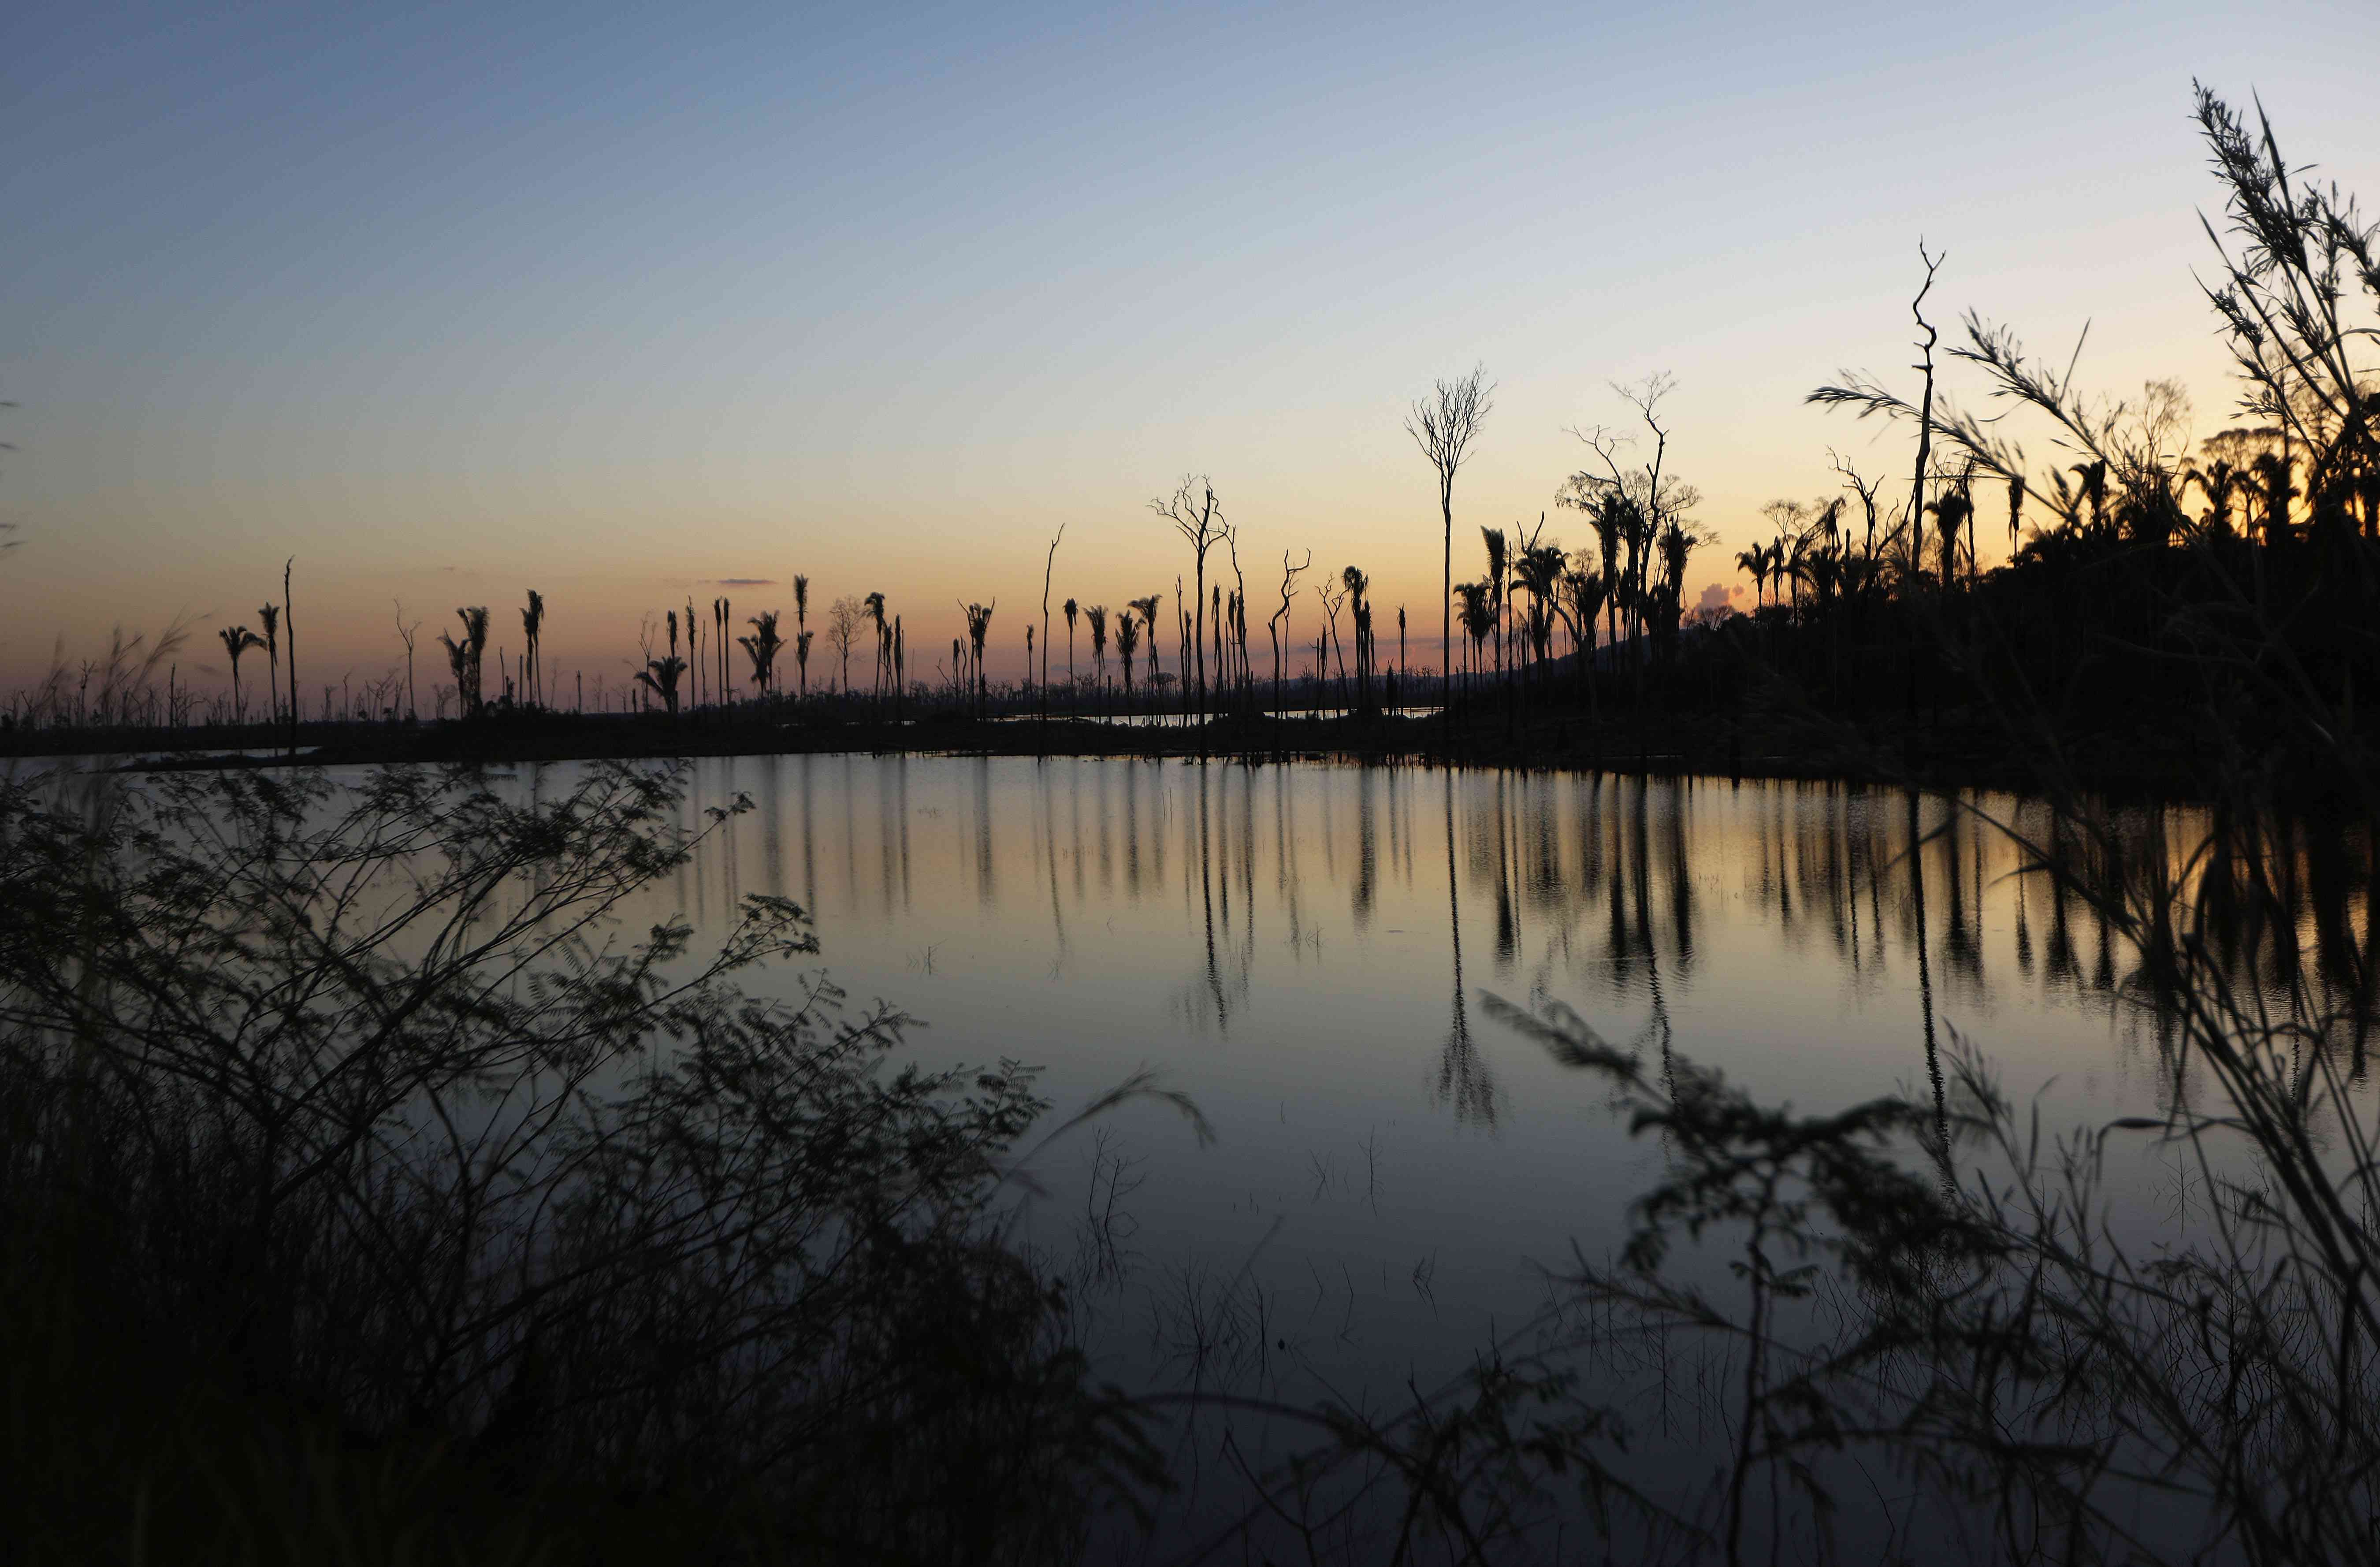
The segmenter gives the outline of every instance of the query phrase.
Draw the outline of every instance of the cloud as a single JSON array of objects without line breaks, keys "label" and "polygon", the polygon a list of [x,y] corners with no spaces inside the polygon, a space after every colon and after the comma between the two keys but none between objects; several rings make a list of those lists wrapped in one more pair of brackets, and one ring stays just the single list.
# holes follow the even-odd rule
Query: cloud
[{"label": "cloud", "polygon": [[1727,585],[1714,581],[1704,589],[1694,607],[1700,611],[1709,612],[1730,607],[1730,597],[1741,596],[1741,588],[1730,589]]},{"label": "cloud", "polygon": [[712,579],[708,585],[733,587],[773,585],[776,579],[743,577]]}]

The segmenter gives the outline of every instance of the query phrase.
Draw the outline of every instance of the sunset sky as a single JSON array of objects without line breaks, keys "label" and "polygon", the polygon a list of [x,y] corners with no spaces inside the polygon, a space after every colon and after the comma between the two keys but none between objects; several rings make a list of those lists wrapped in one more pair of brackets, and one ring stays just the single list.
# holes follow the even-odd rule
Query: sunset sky
[{"label": "sunset sky", "polygon": [[810,575],[815,603],[880,589],[907,618],[917,674],[960,627],[956,599],[996,599],[993,674],[1018,670],[1050,533],[1066,526],[1051,596],[1112,604],[1171,586],[1188,558],[1145,504],[1191,470],[1213,475],[1262,621],[1285,549],[1370,571],[1377,601],[1438,626],[1439,528],[1433,480],[1400,421],[1431,380],[1485,363],[1497,404],[1457,493],[1456,576],[1477,572],[1477,527],[1535,519],[1584,455],[1565,426],[1625,422],[1609,383],[1674,371],[1672,468],[1705,492],[1691,586],[1730,581],[1766,498],[1828,492],[1828,447],[1905,473],[1903,438],[1802,406],[1802,394],[1848,366],[1907,383],[1917,239],[1948,252],[1935,317],[1974,307],[2062,361],[2088,320],[2081,381],[2121,396],[2156,374],[2191,384],[2201,434],[2233,421],[2224,355],[2192,277],[2213,256],[2194,213],[2218,200],[2188,117],[2192,75],[2274,114],[2288,154],[2380,202],[2380,148],[2368,87],[2380,6],[2326,5],[1293,6],[1097,10],[1066,6],[40,6],[13,15],[0,74],[11,256],[0,340],[0,514],[19,543],[0,559],[0,684],[91,651],[110,628],[249,622],[297,556],[297,619],[315,679],[401,663],[395,601],[431,635],[483,602],[514,650],[524,589],[549,600],[548,664],[625,678],[640,614],[728,593],[738,614],[791,605],[790,575]]}]

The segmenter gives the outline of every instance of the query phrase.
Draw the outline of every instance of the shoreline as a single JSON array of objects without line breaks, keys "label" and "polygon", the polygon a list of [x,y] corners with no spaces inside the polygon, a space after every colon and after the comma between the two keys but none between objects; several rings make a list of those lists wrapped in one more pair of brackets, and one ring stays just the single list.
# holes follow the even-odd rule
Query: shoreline
[{"label": "shoreline", "polygon": [[[2043,771],[1998,727],[1963,711],[1912,725],[1795,715],[1628,714],[1599,722],[1573,712],[1538,716],[1486,708],[1453,716],[1227,717],[1191,726],[1021,715],[985,720],[940,715],[902,723],[807,716],[784,722],[731,711],[678,716],[525,713],[466,723],[334,723],[300,725],[294,758],[282,750],[287,736],[252,726],[210,746],[193,744],[202,732],[42,732],[40,746],[0,746],[12,762],[47,757],[119,758],[112,772],[212,771],[279,766],[367,766],[392,763],[526,764],[595,759],[820,754],[1176,758],[1258,762],[1301,760],[1609,772],[1627,775],[1777,779],[1936,789],[1978,788],[2022,794],[2043,793]],[[2070,737],[2060,758],[2069,784],[2104,796],[2184,802],[2209,797],[2203,764],[2208,753],[2185,735],[2162,732]]]}]

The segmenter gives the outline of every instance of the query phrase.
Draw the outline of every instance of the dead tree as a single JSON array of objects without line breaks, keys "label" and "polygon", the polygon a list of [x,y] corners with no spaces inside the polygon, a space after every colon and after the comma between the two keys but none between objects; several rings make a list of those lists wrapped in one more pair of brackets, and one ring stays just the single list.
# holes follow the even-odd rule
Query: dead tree
[{"label": "dead tree", "polygon": [[1273,646],[1275,669],[1274,700],[1277,706],[1281,700],[1283,671],[1283,650],[1281,636],[1292,611],[1297,576],[1311,567],[1311,551],[1306,551],[1306,560],[1295,565],[1290,564],[1288,551],[1283,552],[1283,577],[1280,589],[1281,605],[1269,620],[1268,626]]},{"label": "dead tree", "polygon": [[1431,397],[1415,401],[1404,427],[1434,468],[1439,480],[1443,528],[1442,575],[1441,680],[1451,677],[1451,496],[1456,474],[1467,457],[1487,414],[1491,411],[1493,385],[1484,383],[1484,365],[1475,365],[1473,371],[1453,381],[1436,381]]},{"label": "dead tree", "polygon": [[1171,523],[1194,551],[1195,583],[1191,600],[1193,619],[1191,641],[1196,664],[1196,674],[1198,707],[1202,722],[1206,716],[1208,690],[1207,658],[1204,641],[1207,607],[1204,577],[1205,563],[1209,548],[1231,538],[1231,529],[1222,514],[1210,480],[1205,476],[1185,476],[1172,497],[1151,499],[1149,508]]},{"label": "dead tree", "polygon": [[1935,374],[1934,349],[1939,334],[1922,316],[1922,302],[1929,292],[1937,268],[1947,257],[1929,256],[1922,240],[1918,248],[1925,271],[1925,282],[1911,305],[1912,316],[1925,335],[1919,344],[1923,356],[1921,364],[1911,368],[1922,370],[1924,379],[1919,422],[1919,434],[1909,519],[1912,534],[1910,560],[1913,564],[1921,559],[1925,480],[1930,458]]},{"label": "dead tree", "polygon": [[[1045,578],[1041,607],[1040,643],[1041,647],[1040,692],[1042,716],[1046,719],[1048,711],[1047,695],[1050,613],[1049,599],[1056,549],[1062,539],[1063,524],[1052,538],[1045,563]],[[1028,647],[1028,677],[1031,674],[1031,652]]]}]

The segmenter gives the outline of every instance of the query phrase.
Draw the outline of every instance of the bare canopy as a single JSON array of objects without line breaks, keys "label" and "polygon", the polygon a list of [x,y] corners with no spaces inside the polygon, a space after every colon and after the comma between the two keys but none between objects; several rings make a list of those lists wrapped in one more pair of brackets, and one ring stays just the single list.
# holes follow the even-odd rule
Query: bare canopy
[{"label": "bare canopy", "polygon": [[1232,536],[1209,477],[1185,475],[1172,497],[1151,499],[1149,508],[1172,526],[1193,551],[1196,589],[1192,597],[1194,623],[1192,628],[1199,710],[1203,717],[1207,708],[1208,683],[1205,647],[1205,601],[1204,565],[1208,549]]},{"label": "bare canopy", "polygon": [[1484,363],[1459,379],[1436,381],[1431,396],[1415,401],[1404,426],[1438,474],[1443,527],[1441,618],[1441,680],[1451,674],[1451,496],[1456,473],[1467,458],[1487,414],[1491,411],[1493,385],[1484,382]]}]

